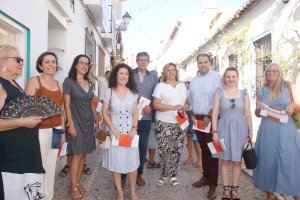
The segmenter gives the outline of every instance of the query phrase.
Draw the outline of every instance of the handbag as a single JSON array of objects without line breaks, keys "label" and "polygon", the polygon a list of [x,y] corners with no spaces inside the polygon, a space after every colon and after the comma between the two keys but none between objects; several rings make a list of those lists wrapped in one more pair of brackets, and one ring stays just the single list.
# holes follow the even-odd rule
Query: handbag
[{"label": "handbag", "polygon": [[[110,145],[110,137],[109,130],[106,125],[104,121],[105,120],[102,120],[100,128],[95,132],[95,136],[99,141],[99,147],[103,149],[109,149]],[[111,91],[109,103],[110,113],[110,117],[111,115],[111,103],[112,91]]]},{"label": "handbag", "polygon": [[[252,142],[250,138],[251,137],[247,137],[249,138],[249,141],[246,147],[244,148],[242,156],[243,156],[244,162],[247,169],[254,169],[256,167],[257,161],[257,157],[254,149],[253,148]],[[250,147],[248,150],[249,145],[250,143]]]},{"label": "handbag", "polygon": [[52,128],[52,139],[51,148],[53,149],[57,149],[61,148],[62,145],[61,142],[62,135],[64,134],[63,130],[61,129]]}]

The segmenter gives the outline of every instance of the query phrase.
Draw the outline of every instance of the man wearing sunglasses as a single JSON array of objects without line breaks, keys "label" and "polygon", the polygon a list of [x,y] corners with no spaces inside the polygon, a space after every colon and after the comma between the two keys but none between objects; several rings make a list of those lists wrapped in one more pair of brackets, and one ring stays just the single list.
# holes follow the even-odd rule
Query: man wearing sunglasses
[{"label": "man wearing sunglasses", "polygon": [[[206,125],[211,121],[211,117],[213,104],[213,98],[214,94],[218,87],[221,87],[221,76],[219,72],[213,71],[211,69],[212,62],[210,56],[207,54],[199,54],[197,57],[198,72],[196,77],[191,81],[190,86],[189,95],[188,99],[191,107],[193,121],[198,120],[203,120]],[[197,182],[193,183],[193,187],[209,186],[208,196],[207,194],[208,199],[216,199],[216,188],[218,180],[218,159],[213,158],[207,144],[212,141],[212,134],[199,131],[195,130],[196,135],[202,150],[202,155],[203,177]]]}]

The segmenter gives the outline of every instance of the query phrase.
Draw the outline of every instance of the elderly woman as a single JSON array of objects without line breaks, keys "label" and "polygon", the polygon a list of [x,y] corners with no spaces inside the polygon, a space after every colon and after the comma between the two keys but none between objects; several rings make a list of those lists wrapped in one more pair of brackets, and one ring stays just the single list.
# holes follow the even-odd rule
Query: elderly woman
[{"label": "elderly woman", "polygon": [[[52,116],[46,119],[44,119],[40,125],[39,134],[39,139],[42,158],[43,166],[46,172],[44,176],[45,196],[45,200],[49,200],[53,199],[54,189],[55,172],[56,166],[56,161],[58,153],[58,147],[52,149],[52,144],[53,130],[61,132],[61,145],[65,140],[65,135],[62,130],[64,127],[64,123],[63,114],[58,115]],[[36,64],[36,70],[42,75],[32,77],[29,81],[26,86],[25,91],[27,95],[37,95],[45,97],[50,99],[54,101],[58,106],[62,107],[63,99],[63,95],[62,84],[58,81],[54,79],[55,72],[57,71],[57,56],[52,52],[43,52],[38,58]]]},{"label": "elderly woman", "polygon": [[[0,195],[0,199],[18,200],[23,199],[28,199],[39,196],[39,197],[44,198],[43,183],[43,173],[45,172],[42,165],[37,126],[41,121],[41,117],[28,117],[30,118],[14,119],[0,119],[0,184]],[[17,48],[6,45],[0,45],[0,114],[7,103],[19,97],[25,96],[25,93],[15,80],[19,76],[22,74],[23,66],[23,61]]]},{"label": "elderly woman", "polygon": [[67,138],[68,142],[68,153],[72,154],[72,158],[70,168],[70,187],[72,199],[82,199],[87,191],[83,187],[80,182],[84,166],[86,155],[87,153],[91,153],[96,147],[94,132],[94,123],[98,124],[95,110],[92,105],[94,94],[88,76],[91,65],[89,57],[85,55],[77,55],[75,58],[70,69],[68,76],[64,81],[63,85],[64,101],[64,105],[66,116],[66,126],[68,130]]},{"label": "elderly woman", "polygon": [[[246,90],[241,90],[237,87],[239,78],[239,74],[236,68],[229,67],[225,71],[222,79],[223,87],[218,89],[214,96],[212,120],[212,127],[213,141],[218,143],[218,138],[223,139],[227,150],[213,155],[214,158],[219,158],[221,161],[221,175],[223,186],[223,195],[222,200],[238,200],[240,199],[237,191],[239,184],[241,172],[241,162],[243,147],[248,137],[252,138],[252,120],[250,110],[250,100]],[[233,163],[232,184],[229,184],[229,171],[230,163]]]},{"label": "elderly woman", "polygon": [[258,160],[257,165],[253,172],[254,185],[258,188],[269,192],[267,199],[275,199],[275,196],[269,195],[273,192],[294,196],[295,200],[300,200],[300,186],[299,182],[300,178],[300,135],[291,116],[295,111],[299,112],[299,100],[296,98],[292,98],[292,96],[296,96],[296,90],[290,90],[290,88],[294,88],[294,84],[286,82],[283,78],[282,68],[276,63],[272,63],[267,66],[264,76],[264,86],[258,91],[257,100],[256,115],[260,118],[260,110],[264,108],[262,103],[279,108],[284,110],[288,116],[288,123],[280,123],[266,117],[262,117],[261,123],[258,132],[258,136],[255,148]]},{"label": "elderly woman", "polygon": [[180,150],[183,146],[184,137],[185,135],[183,131],[180,127],[176,119],[175,115],[176,111],[186,111],[188,107],[186,104],[187,98],[187,92],[185,84],[178,81],[179,74],[175,64],[171,63],[167,63],[163,68],[161,82],[155,87],[153,95],[153,105],[156,110],[155,134],[157,139],[158,145],[158,152],[161,158],[162,165],[161,172],[161,176],[157,182],[157,186],[162,186],[166,181],[169,176],[171,178],[171,182],[174,187],[178,186],[180,184],[176,177],[177,177],[177,171],[179,160],[181,155]]}]

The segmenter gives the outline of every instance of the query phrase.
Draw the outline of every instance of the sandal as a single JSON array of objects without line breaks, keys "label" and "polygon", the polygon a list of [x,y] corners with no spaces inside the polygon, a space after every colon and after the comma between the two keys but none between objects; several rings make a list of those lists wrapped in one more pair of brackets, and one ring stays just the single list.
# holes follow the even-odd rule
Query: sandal
[{"label": "sandal", "polygon": [[148,162],[147,168],[149,169],[160,168],[161,167],[159,163],[154,162],[152,163]]},{"label": "sandal", "polygon": [[67,165],[65,165],[63,169],[59,172],[59,176],[63,178],[67,176],[68,172],[70,167]]},{"label": "sandal", "polygon": [[[239,187],[240,186],[231,186],[231,199],[234,200],[240,200],[240,197],[238,197],[237,190]],[[233,194],[234,191],[236,194]]]},{"label": "sandal", "polygon": [[82,172],[87,175],[91,175],[92,173],[91,169],[86,166],[86,164],[84,164],[84,167]]},{"label": "sandal", "polygon": [[194,165],[195,168],[201,168],[202,164],[201,162],[195,162]]},{"label": "sandal", "polygon": [[188,160],[184,161],[184,165],[190,165],[194,162],[193,161],[192,159],[186,159]]},{"label": "sandal", "polygon": [[74,200],[82,200],[83,198],[82,193],[80,192],[78,188],[74,188],[71,192],[71,199]]},{"label": "sandal", "polygon": [[159,187],[162,187],[165,183],[167,179],[165,178],[161,178],[163,177],[159,178],[156,185]]},{"label": "sandal", "polygon": [[222,200],[231,200],[231,186],[223,186],[223,191]]},{"label": "sandal", "polygon": [[174,177],[172,179],[171,177],[171,182],[173,187],[176,187],[180,185],[180,182],[176,179],[178,178]]},{"label": "sandal", "polygon": [[77,186],[77,187],[82,194],[88,193],[87,192],[87,191],[83,186],[78,183]]}]

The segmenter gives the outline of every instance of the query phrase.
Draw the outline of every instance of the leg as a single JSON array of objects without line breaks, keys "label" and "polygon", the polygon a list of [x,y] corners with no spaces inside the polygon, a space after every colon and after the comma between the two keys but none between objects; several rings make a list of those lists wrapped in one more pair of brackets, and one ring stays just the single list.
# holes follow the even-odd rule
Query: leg
[{"label": "leg", "polygon": [[193,144],[192,140],[193,134],[191,133],[187,133],[187,143],[188,153],[188,157],[186,161],[185,160],[184,164],[191,164],[193,161]]},{"label": "leg", "polygon": [[201,149],[198,141],[193,141],[193,142],[195,149],[197,157],[197,162],[196,167],[199,167],[200,169],[201,165],[202,159]]},{"label": "leg", "polygon": [[69,171],[70,164],[72,159],[72,154],[68,154],[67,157],[67,162],[63,169],[59,172],[59,176],[63,178],[66,177]]},{"label": "leg", "polygon": [[117,200],[123,200],[123,190],[121,184],[121,177],[120,173],[113,172],[112,175],[113,173],[113,180],[114,178],[115,185],[117,189],[118,194],[117,195]]},{"label": "leg", "polygon": [[221,177],[223,185],[223,194],[222,198],[227,199],[225,198],[230,198],[230,194],[231,188],[229,184],[229,167],[230,161],[226,160],[221,160]]},{"label": "leg", "polygon": [[149,155],[149,159],[148,162],[151,163],[155,163],[155,158],[154,160],[155,157],[156,149],[150,149],[149,147],[148,151]]},{"label": "leg", "polygon": [[171,169],[170,173],[171,177],[176,177],[177,175],[177,171],[181,153],[180,151],[183,146],[184,138],[184,133],[177,124],[173,126],[172,127],[171,136],[172,141],[170,142],[172,143],[170,147],[171,147],[172,156],[171,165]]},{"label": "leg", "polygon": [[130,188],[131,198],[132,200],[136,200],[137,199],[136,194],[136,185],[137,171],[133,171],[135,172],[129,172],[129,178]]},{"label": "leg", "polygon": [[207,154],[211,153],[206,151],[210,151],[209,150],[207,146],[205,134],[207,133],[203,133],[199,131],[195,131],[199,145],[200,145],[202,152],[201,151],[202,157],[202,161],[203,173],[203,177],[207,179],[208,179],[209,173],[209,168],[208,163],[209,155]]},{"label": "leg", "polygon": [[240,199],[238,194],[237,192],[238,186],[239,188],[239,184],[241,173],[241,163],[239,162],[233,162],[233,176],[232,193],[232,199],[234,200],[238,200]]},{"label": "leg", "polygon": [[294,200],[300,200],[300,196],[293,196]]},{"label": "leg", "polygon": [[[208,180],[210,183],[210,185],[217,186],[218,182],[218,175],[219,171],[218,167],[219,163],[219,159],[215,158],[213,158],[211,153],[207,145],[207,142],[208,143],[212,141],[212,135],[210,134],[205,134],[205,143],[206,145],[203,147],[201,145],[201,149],[202,148],[206,148],[205,152],[206,152],[207,155],[206,155],[208,171]],[[202,155],[203,157],[203,154]]]},{"label": "leg", "polygon": [[82,154],[73,154],[70,167],[70,187],[73,200],[74,199],[78,199],[82,197],[81,193],[78,188],[77,185],[79,179],[78,176],[81,163],[82,158]]},{"label": "leg", "polygon": [[139,145],[140,161],[140,165],[138,169],[138,175],[142,175],[143,173],[143,171],[145,160],[146,155],[148,146],[148,142],[151,125],[151,121],[149,120],[140,120],[138,124],[138,135],[140,136],[139,139]]},{"label": "leg", "polygon": [[82,154],[82,158],[80,162],[80,166],[78,172],[77,179],[78,177],[77,182],[78,189],[83,193],[86,193],[87,192],[85,188],[84,189],[80,182],[81,180],[82,175],[85,163],[86,155],[87,154]]}]

